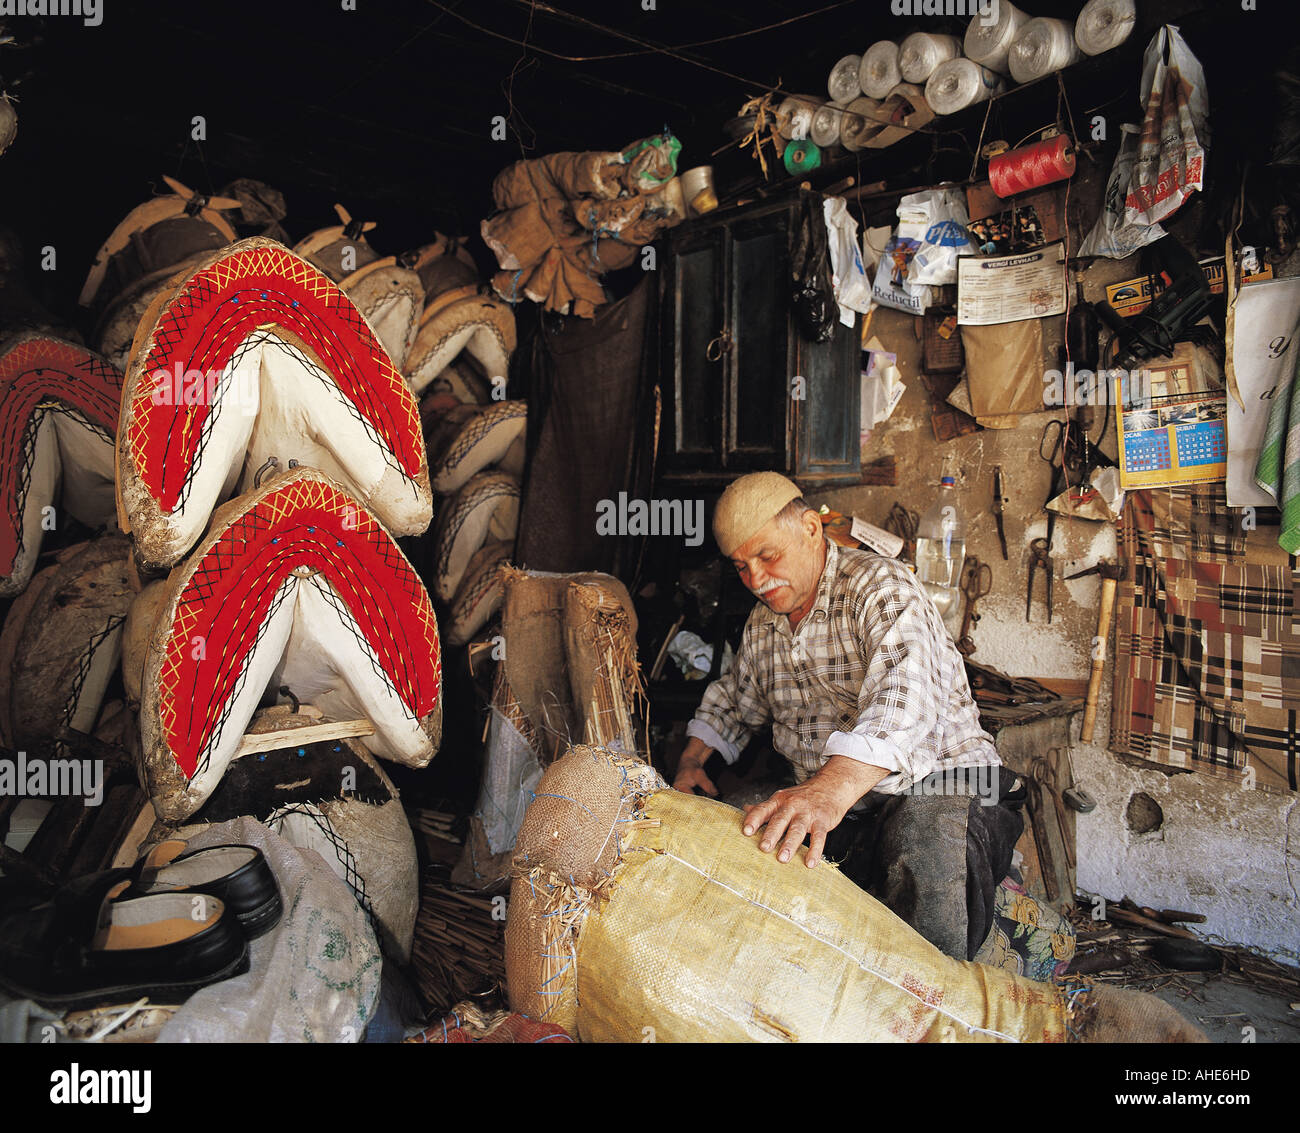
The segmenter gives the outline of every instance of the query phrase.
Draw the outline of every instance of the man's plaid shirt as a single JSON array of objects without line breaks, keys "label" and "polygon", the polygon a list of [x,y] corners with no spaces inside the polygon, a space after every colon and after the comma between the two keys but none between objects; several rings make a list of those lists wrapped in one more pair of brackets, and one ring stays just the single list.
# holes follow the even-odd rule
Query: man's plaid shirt
[{"label": "man's plaid shirt", "polygon": [[733,762],[754,730],[771,723],[775,748],[790,761],[801,783],[837,753],[891,771],[874,789],[885,794],[900,794],[933,771],[1000,763],[990,736],[981,728],[962,660],[930,599],[905,564],[867,552],[829,544],[814,606],[792,634],[788,617],[757,603],[745,626],[736,661],[727,674],[711,684],[687,730]]}]

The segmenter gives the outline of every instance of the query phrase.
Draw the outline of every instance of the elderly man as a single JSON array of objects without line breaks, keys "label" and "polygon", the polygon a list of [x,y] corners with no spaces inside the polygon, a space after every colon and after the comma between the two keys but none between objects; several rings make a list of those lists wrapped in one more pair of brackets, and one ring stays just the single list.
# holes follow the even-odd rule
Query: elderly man
[{"label": "elderly man", "polygon": [[792,764],[796,784],[745,810],[744,835],[762,831],[760,847],[787,863],[807,837],[806,865],[813,868],[824,855],[942,950],[959,959],[972,958],[992,926],[994,889],[1009,868],[1013,847],[1024,826],[1016,800],[1003,797],[1016,782],[1001,766],[992,741],[980,726],[961,658],[930,599],[903,563],[863,551],[836,547],[824,538],[818,514],[806,506],[796,485],[778,473],[764,472],[741,477],[725,490],[715,512],[714,535],[749,590],[761,600],[748,619],[733,668],[708,688],[688,732],[674,787],[718,795],[703,766],[713,750],[733,762],[755,729],[771,723],[775,748]]}]

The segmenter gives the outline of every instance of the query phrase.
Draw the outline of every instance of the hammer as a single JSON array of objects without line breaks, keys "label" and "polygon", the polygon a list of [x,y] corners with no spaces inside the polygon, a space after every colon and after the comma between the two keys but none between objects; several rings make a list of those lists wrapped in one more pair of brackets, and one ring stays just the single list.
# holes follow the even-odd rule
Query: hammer
[{"label": "hammer", "polygon": [[1112,615],[1117,583],[1122,574],[1122,568],[1116,564],[1101,562],[1090,568],[1065,577],[1070,579],[1096,574],[1101,576],[1101,596],[1097,635],[1094,639],[1090,675],[1085,704],[1084,718],[1080,738],[1082,742],[1092,742],[1100,687],[1105,661],[1110,623]]}]

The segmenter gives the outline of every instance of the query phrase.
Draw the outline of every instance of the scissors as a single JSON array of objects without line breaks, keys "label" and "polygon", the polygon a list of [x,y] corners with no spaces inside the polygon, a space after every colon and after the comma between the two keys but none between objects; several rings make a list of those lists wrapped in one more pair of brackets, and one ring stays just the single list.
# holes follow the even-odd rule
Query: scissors
[{"label": "scissors", "polygon": [[1089,454],[1089,443],[1081,426],[1072,420],[1052,419],[1045,424],[1040,437],[1039,457],[1053,468],[1052,480],[1044,509],[1047,513],[1046,545],[1050,552],[1057,513],[1046,506],[1072,484],[1084,483],[1091,471],[1088,466]]},{"label": "scissors", "polygon": [[967,556],[963,562],[961,588],[966,598],[966,605],[960,635],[956,646],[963,656],[970,656],[977,649],[970,635],[970,630],[980,617],[976,610],[979,600],[991,591],[992,576],[991,567],[974,556]]},{"label": "scissors", "polygon": [[1073,477],[1083,468],[1087,458],[1086,445],[1082,429],[1076,422],[1053,418],[1045,424],[1041,434],[1039,454],[1041,459],[1057,468],[1065,467]]},{"label": "scissors", "polygon": [[1080,407],[1079,415],[1072,419],[1052,419],[1045,424],[1040,439],[1039,456],[1054,469],[1050,490],[1044,508],[1047,513],[1047,548],[1050,552],[1057,513],[1045,506],[1070,488],[1089,485],[1095,469],[1115,464],[1092,441],[1085,426],[1080,418],[1084,407]]}]

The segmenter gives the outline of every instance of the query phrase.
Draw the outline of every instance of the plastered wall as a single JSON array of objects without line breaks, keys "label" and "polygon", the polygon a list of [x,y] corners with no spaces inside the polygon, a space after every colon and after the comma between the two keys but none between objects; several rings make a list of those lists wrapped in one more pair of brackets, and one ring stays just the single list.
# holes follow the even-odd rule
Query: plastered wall
[{"label": "plastered wall", "polygon": [[[993,590],[981,603],[974,659],[1013,675],[1083,679],[1088,677],[1100,586],[1096,576],[1064,583],[1062,575],[1116,555],[1115,531],[1110,525],[1058,518],[1054,544],[1056,565],[1053,622],[1046,624],[1041,580],[1037,582],[1031,621],[1024,619],[1029,541],[1046,533],[1045,501],[1051,472],[1037,454],[1046,413],[1025,416],[1016,430],[987,430],[940,444],[931,430],[929,398],[920,380],[920,350],[911,316],[878,309],[869,328],[885,348],[896,353],[906,391],[892,418],[874,431],[864,451],[864,461],[892,454],[897,465],[897,487],[854,487],[810,494],[809,500],[881,525],[895,499],[920,514],[934,500],[943,459],[949,457],[968,531],[967,551],[993,567]],[[1095,811],[1078,817],[1078,878],[1080,889],[1116,900],[1126,895],[1147,906],[1198,911],[1209,918],[1201,928],[1210,938],[1252,946],[1281,960],[1300,965],[1300,820],[1295,799],[1241,789],[1195,774],[1170,774],[1131,767],[1106,749],[1113,651],[1105,672],[1094,744],[1077,743],[1082,714],[1072,721],[1073,759],[1078,780],[1099,800]],[[1151,833],[1133,834],[1124,816],[1135,792],[1145,792],[1163,808],[1163,824]],[[993,466],[1003,466],[1009,560],[1002,561],[991,505]],[[1085,298],[1103,298],[1105,283],[1133,274],[1132,265],[1106,264],[1091,269],[1085,277]],[[1061,339],[1062,318],[1044,327],[1049,350]],[[1101,447],[1115,456],[1113,426]]]}]

